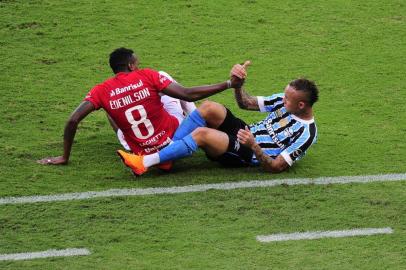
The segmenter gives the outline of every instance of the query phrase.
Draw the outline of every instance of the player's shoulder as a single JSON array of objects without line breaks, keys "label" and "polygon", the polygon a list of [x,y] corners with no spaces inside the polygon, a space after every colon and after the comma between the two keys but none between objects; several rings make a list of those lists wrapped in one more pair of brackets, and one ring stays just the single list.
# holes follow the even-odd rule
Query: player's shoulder
[{"label": "player's shoulder", "polygon": [[91,91],[95,92],[93,91],[101,91],[106,89],[107,88],[107,84],[105,80],[104,82],[99,83],[93,86],[91,90]]},{"label": "player's shoulder", "polygon": [[139,69],[134,72],[136,72],[140,74],[144,74],[149,75],[154,74],[158,74],[158,71],[151,68],[142,68],[144,69]]},{"label": "player's shoulder", "polygon": [[114,77],[110,77],[106,79],[102,82],[98,84],[95,85],[93,89],[109,89],[115,85],[116,83],[116,76],[112,76]]},{"label": "player's shoulder", "polygon": [[138,78],[136,79],[140,79],[144,81],[155,81],[157,77],[158,79],[159,74],[158,71],[155,70],[150,68],[141,68],[143,69],[138,69],[129,73],[129,76],[133,79]]},{"label": "player's shoulder", "polygon": [[165,85],[166,83],[170,83],[175,81],[169,74],[164,71],[159,71],[149,68],[146,68],[137,70],[138,71],[140,76],[144,77],[144,79],[148,79],[155,84],[161,84]]},{"label": "player's shoulder", "polygon": [[265,106],[266,105],[273,105],[278,102],[283,102],[284,93],[278,93],[267,96],[260,96],[261,100],[263,100]]},{"label": "player's shoulder", "polygon": [[279,100],[283,99],[284,95],[284,93],[276,93],[274,94],[273,94],[269,96],[266,97],[267,100]]},{"label": "player's shoulder", "polygon": [[303,136],[309,138],[307,139],[315,140],[317,137],[317,132],[318,134],[316,123],[314,117],[312,119],[306,120],[297,117],[297,116],[291,115],[293,116],[292,118],[296,120],[295,123],[296,121],[295,127],[297,124],[297,126],[299,130],[303,130],[302,134]]}]

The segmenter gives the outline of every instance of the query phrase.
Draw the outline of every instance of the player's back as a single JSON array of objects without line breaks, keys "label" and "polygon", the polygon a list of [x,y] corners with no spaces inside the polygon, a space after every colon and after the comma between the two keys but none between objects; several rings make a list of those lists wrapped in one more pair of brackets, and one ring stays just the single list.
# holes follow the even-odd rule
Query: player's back
[{"label": "player's back", "polygon": [[161,102],[160,92],[168,86],[171,82],[168,78],[151,69],[142,69],[127,73],[120,73],[93,88],[86,99],[92,102],[97,109],[101,107],[105,109],[123,132],[126,140],[133,152],[146,154],[154,152],[169,143],[172,136],[178,125],[178,121],[175,117],[171,116],[165,111]]}]

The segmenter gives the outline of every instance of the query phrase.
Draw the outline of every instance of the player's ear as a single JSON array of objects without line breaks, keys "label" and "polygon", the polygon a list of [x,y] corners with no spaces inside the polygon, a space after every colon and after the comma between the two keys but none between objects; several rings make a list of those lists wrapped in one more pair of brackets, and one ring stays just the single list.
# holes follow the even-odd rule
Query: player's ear
[{"label": "player's ear", "polygon": [[128,64],[128,68],[130,71],[134,71],[136,68],[136,66],[134,62],[133,63],[131,62],[129,63]]},{"label": "player's ear", "polygon": [[300,110],[301,108],[301,110],[305,108],[306,105],[305,102],[301,101],[299,101],[298,106]]},{"label": "player's ear", "polygon": [[128,69],[131,71],[133,71],[137,69],[138,67],[139,62],[138,57],[137,58],[134,54],[132,58],[129,62],[128,65]]}]

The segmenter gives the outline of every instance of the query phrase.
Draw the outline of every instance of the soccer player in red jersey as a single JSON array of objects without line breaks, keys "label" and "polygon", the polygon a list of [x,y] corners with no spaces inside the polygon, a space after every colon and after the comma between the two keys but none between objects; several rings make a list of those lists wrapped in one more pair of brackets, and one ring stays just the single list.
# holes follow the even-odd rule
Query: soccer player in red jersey
[{"label": "soccer player in red jersey", "polygon": [[[186,117],[186,116],[196,109],[196,106],[194,102],[190,102],[174,98],[167,95],[161,95],[161,102],[165,111],[167,111],[170,115],[175,117],[180,124]],[[110,123],[117,136],[118,139],[121,144],[127,151],[131,151],[131,149],[126,141],[125,137],[121,129],[117,125],[111,117],[107,114]],[[159,74],[166,77],[173,82],[176,82],[170,75],[163,71],[159,71]],[[155,148],[150,149],[148,148],[144,148],[144,152],[154,152]]]},{"label": "soccer player in red jersey", "polygon": [[124,134],[125,139],[133,153],[144,154],[154,153],[169,143],[176,129],[179,125],[179,121],[164,109],[161,100],[161,94],[188,101],[196,101],[223,91],[227,89],[241,86],[244,81],[233,75],[230,80],[217,84],[192,87],[185,87],[170,79],[163,74],[148,68],[142,69],[138,68],[139,61],[132,50],[124,48],[118,48],[110,54],[110,64],[115,76],[94,87],[71,115],[66,124],[64,132],[64,151],[62,156],[44,158],[38,161],[41,164],[52,164],[56,165],[68,163],[74,138],[78,125],[87,115],[96,110],[103,108],[114,121]]}]

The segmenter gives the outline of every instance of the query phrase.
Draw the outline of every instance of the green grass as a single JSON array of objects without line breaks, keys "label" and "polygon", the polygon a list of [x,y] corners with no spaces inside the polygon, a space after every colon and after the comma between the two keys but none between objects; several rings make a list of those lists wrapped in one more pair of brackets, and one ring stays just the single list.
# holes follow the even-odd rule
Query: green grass
[{"label": "green grass", "polygon": [[[397,269],[406,262],[404,257],[406,238],[404,198],[406,194],[404,183],[339,186],[303,186],[227,191],[211,191],[204,193],[121,198],[76,202],[66,202],[25,206],[6,206],[1,222],[4,231],[0,244],[4,250],[24,250],[56,248],[73,247],[89,247],[94,254],[88,257],[6,263],[13,269],[25,268],[34,269],[46,266],[52,269],[64,269],[66,263],[70,264],[67,269],[83,269],[90,265],[95,265],[97,269],[294,269],[327,269]],[[263,244],[256,242],[255,235],[288,232],[373,227],[391,226],[396,232],[390,235]]]},{"label": "green grass", "polygon": [[[404,75],[406,71],[406,5],[401,1],[351,1],[347,0],[317,1],[108,1],[0,1],[1,86],[0,91],[0,197],[135,187],[156,187],[262,179],[351,175],[406,172],[406,145],[404,138],[406,123]],[[405,182],[397,183],[320,187],[316,186],[260,189],[189,194],[107,199],[0,207],[0,254],[82,246],[91,249],[94,254],[85,257],[49,259],[21,262],[0,262],[1,269],[186,269],[400,269],[405,263]],[[132,47],[140,57],[142,66],[166,71],[186,86],[225,81],[232,65],[247,59],[252,61],[246,87],[252,95],[268,95],[281,91],[292,78],[306,76],[316,81],[320,89],[320,101],[315,106],[319,137],[318,143],[310,149],[306,157],[287,172],[277,175],[266,174],[259,168],[225,169],[207,160],[202,152],[177,163],[173,172],[168,175],[154,170],[136,181],[113,152],[120,147],[102,111],[96,112],[82,122],[77,134],[69,166],[40,166],[34,161],[45,156],[61,154],[64,124],[70,113],[84,97],[91,87],[112,75],[107,62],[109,52],[120,46]],[[342,229],[368,227],[394,227],[394,235],[270,244],[258,244],[254,235],[281,232]],[[248,122],[262,120],[263,114],[238,110],[231,90],[210,98],[227,105],[235,114]]]}]

